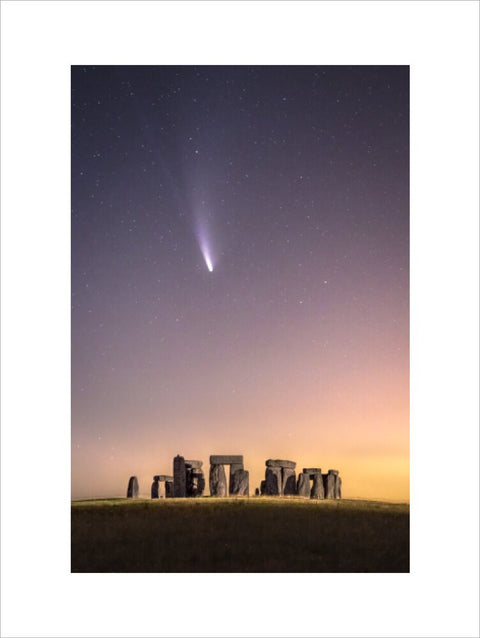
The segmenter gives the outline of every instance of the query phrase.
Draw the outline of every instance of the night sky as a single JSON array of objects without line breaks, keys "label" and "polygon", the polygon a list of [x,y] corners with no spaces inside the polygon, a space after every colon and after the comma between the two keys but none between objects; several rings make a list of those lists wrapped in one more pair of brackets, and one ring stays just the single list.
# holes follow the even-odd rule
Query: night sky
[{"label": "night sky", "polygon": [[405,66],[284,66],[74,67],[72,78],[72,497],[124,496],[130,474],[139,476],[140,492],[148,496],[153,475],[171,473],[173,455],[203,460],[208,480],[209,454],[244,454],[252,494],[263,478],[266,458],[292,459],[301,467],[337,468],[343,479],[344,497],[409,498],[409,69]]}]

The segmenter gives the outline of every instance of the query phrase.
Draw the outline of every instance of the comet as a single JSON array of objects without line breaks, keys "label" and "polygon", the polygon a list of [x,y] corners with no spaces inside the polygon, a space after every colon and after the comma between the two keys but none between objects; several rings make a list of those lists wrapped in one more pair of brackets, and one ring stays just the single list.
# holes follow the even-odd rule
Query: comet
[{"label": "comet", "polygon": [[199,224],[197,228],[197,233],[199,246],[206,265],[209,272],[213,272],[214,268],[214,261],[212,253],[210,246],[209,239],[204,224]]}]

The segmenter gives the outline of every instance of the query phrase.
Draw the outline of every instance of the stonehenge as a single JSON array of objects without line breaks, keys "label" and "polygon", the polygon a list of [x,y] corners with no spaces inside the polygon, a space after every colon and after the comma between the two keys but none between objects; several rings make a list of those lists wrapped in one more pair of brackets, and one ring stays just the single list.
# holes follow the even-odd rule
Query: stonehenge
[{"label": "stonehenge", "polygon": [[328,474],[322,474],[321,468],[304,468],[296,479],[295,472],[296,463],[288,460],[268,459],[266,463],[265,480],[261,482],[260,491],[261,495],[278,496],[294,495],[318,500],[327,499],[341,499],[341,481],[338,470],[328,470]]},{"label": "stonehenge", "polygon": [[173,476],[163,475],[155,475],[153,478],[153,482],[151,488],[151,499],[160,498],[164,498],[168,497],[173,496],[173,493],[168,493],[167,487],[167,483],[173,483]]},{"label": "stonehenge", "polygon": [[[210,495],[218,497],[233,496],[249,496],[249,472],[244,469],[242,455],[210,455],[210,472],[209,479]],[[225,469],[225,465],[230,465],[230,471],[229,480],[227,492],[227,483]]]},{"label": "stonehenge", "polygon": [[[327,500],[342,499],[342,481],[338,470],[330,469],[324,474],[319,467],[306,467],[296,475],[296,462],[290,460],[268,459],[265,463],[265,478],[255,490],[255,496],[296,496],[318,500]],[[203,462],[199,460],[189,460],[178,454],[173,458],[173,475],[154,474],[151,489],[151,499],[170,498],[186,498],[203,496],[205,488],[205,478],[203,470]],[[243,455],[211,455],[209,477],[210,496],[216,497],[239,496],[249,496],[249,472],[244,470]],[[138,498],[139,492],[138,480],[136,476],[131,476],[128,483],[127,498]],[[228,481],[225,469],[226,464],[230,467]]]},{"label": "stonehenge", "polygon": [[265,484],[265,494],[277,496],[290,495],[295,495],[297,491],[296,486],[296,478],[295,473],[296,463],[288,460],[269,459],[266,461]]},{"label": "stonehenge", "polygon": [[177,498],[194,497],[202,495],[205,488],[205,483],[204,474],[202,468],[203,462],[196,460],[187,460],[182,456],[178,455],[174,458],[173,491],[173,496]]}]

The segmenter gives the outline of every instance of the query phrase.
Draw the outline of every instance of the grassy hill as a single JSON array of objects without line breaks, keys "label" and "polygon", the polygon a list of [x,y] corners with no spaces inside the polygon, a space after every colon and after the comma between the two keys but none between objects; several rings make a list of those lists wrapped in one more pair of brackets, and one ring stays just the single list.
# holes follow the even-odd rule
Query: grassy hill
[{"label": "grassy hill", "polygon": [[230,499],[216,499],[205,497],[196,499],[138,500],[116,499],[72,502],[72,543],[71,572],[409,572],[409,505],[359,500],[315,501],[296,498],[257,497]]}]

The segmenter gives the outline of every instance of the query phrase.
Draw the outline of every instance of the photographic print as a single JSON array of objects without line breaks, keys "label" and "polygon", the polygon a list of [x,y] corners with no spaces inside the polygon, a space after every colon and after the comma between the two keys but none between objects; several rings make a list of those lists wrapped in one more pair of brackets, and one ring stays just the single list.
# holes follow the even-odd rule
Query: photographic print
[{"label": "photographic print", "polygon": [[409,66],[80,66],[71,67],[71,160],[72,479],[71,572],[409,572]]}]

